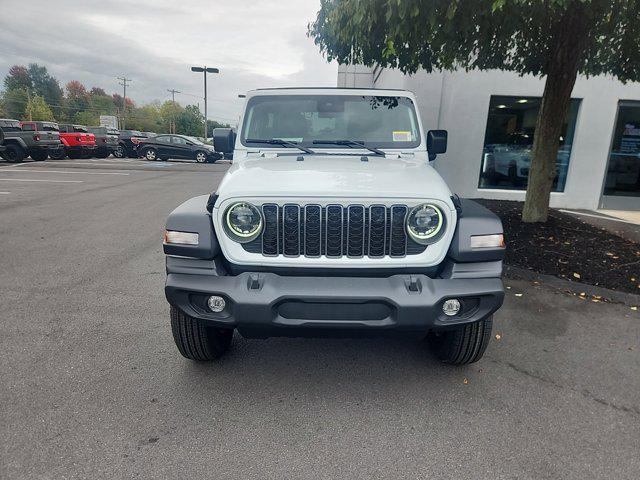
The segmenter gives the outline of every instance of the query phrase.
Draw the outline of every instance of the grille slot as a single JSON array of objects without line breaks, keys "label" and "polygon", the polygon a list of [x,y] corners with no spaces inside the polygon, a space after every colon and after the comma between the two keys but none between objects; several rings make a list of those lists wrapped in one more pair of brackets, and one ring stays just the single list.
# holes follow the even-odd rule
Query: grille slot
[{"label": "grille slot", "polygon": [[272,204],[265,204],[262,208],[265,225],[262,235],[262,254],[269,256],[276,256],[279,252],[279,237],[278,233],[279,221],[278,205]]},{"label": "grille slot", "polygon": [[298,256],[300,253],[300,207],[297,205],[292,205],[288,204],[283,207],[283,228],[282,232],[283,246],[283,253],[287,256]]},{"label": "grille slot", "polygon": [[304,254],[308,257],[320,257],[321,253],[322,237],[322,208],[318,205],[306,205],[304,212]]},{"label": "grille slot", "polygon": [[325,207],[315,204],[302,205],[292,204],[279,205],[270,203],[262,205],[264,224],[262,235],[255,240],[242,245],[246,251],[267,256],[283,255],[289,257],[303,256],[312,258],[324,255],[328,258],[340,258],[346,256],[350,258],[382,258],[386,256],[396,258],[423,253],[428,246],[419,244],[410,239],[406,233],[405,222],[409,208],[405,205],[394,205],[389,207],[382,205],[329,205]]}]

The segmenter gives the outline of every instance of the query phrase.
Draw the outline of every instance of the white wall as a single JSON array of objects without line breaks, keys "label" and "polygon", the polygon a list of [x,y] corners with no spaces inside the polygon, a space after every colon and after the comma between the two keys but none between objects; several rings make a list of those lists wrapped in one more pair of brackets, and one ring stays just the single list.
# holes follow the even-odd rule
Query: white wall
[{"label": "white wall", "polygon": [[[425,130],[441,128],[449,130],[449,145],[447,154],[439,157],[434,166],[459,196],[518,200],[524,200],[525,191],[479,189],[478,184],[485,131],[491,95],[520,96],[542,96],[544,79],[499,71],[477,72],[441,72],[429,74],[421,72],[408,77],[395,70],[384,70],[374,79],[371,68],[350,66],[354,72],[352,80],[348,70],[343,70],[344,84],[363,82],[356,86],[366,86],[365,78],[376,88],[400,88],[410,90],[416,94]],[[552,194],[551,205],[555,207],[595,209],[599,204],[619,100],[640,100],[640,83],[623,84],[611,78],[602,76],[588,79],[583,77],[578,79],[571,97],[581,99],[565,191]]]}]

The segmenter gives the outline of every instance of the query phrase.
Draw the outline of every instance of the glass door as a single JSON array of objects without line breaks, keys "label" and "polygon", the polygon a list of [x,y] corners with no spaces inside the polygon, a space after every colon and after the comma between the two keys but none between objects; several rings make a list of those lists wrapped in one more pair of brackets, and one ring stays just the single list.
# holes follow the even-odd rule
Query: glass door
[{"label": "glass door", "polygon": [[640,210],[640,102],[620,101],[618,109],[618,113],[608,163],[601,202],[601,208],[610,209]]}]

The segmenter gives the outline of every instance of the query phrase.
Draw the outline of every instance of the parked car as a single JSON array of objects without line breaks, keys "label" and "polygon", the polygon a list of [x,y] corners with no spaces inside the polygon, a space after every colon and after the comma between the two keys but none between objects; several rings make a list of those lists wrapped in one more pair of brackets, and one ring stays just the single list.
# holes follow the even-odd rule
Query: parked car
[{"label": "parked car", "polygon": [[151,161],[156,160],[165,160],[170,158],[177,159],[193,159],[200,163],[212,163],[223,157],[221,153],[216,152],[213,146],[204,143],[195,138],[182,135],[160,135],[142,140],[141,140],[137,147],[137,151],[138,155]]},{"label": "parked car", "polygon": [[2,128],[0,126],[0,156],[6,149],[7,148],[3,145],[4,141],[4,133]]},{"label": "parked car", "polygon": [[23,131],[30,132],[40,137],[41,141],[51,143],[47,149],[40,148],[30,152],[30,155],[33,160],[40,161],[44,160],[51,154],[56,155],[63,147],[60,137],[58,124],[54,122],[38,121],[21,121],[20,123]]},{"label": "parked car", "polygon": [[95,156],[98,158],[106,158],[111,154],[115,152],[118,146],[119,131],[110,127],[98,126],[93,127],[88,127],[88,131],[95,136],[96,147]]},{"label": "parked car", "polygon": [[64,147],[62,153],[50,153],[51,159],[61,159],[67,156],[72,159],[84,158],[88,158],[94,155],[96,148],[95,135],[88,132],[87,126],[72,124],[59,124],[60,138]]},{"label": "parked car", "polygon": [[136,149],[141,140],[146,138],[142,132],[135,130],[120,130],[119,134],[118,145],[113,155],[118,158],[137,158],[138,156]]},{"label": "parked car", "polygon": [[[22,126],[20,121],[13,119],[0,119],[0,127],[4,132],[4,142],[5,150],[2,154],[3,158],[11,162],[22,162],[27,156],[31,156],[33,160],[40,161],[45,160],[50,153],[51,148],[54,152],[60,145],[59,135],[54,131],[44,130],[43,124],[47,124],[50,122],[28,122],[27,130],[23,130]],[[32,129],[33,124],[39,124],[36,130]]]},{"label": "parked car", "polygon": [[217,152],[234,152],[234,163],[212,193],[187,200],[168,216],[163,247],[167,258],[165,294],[169,303],[173,336],[180,354],[195,361],[210,361],[222,356],[232,341],[234,329],[248,339],[275,336],[379,336],[405,334],[426,338],[436,356],[446,363],[462,365],[480,360],[491,338],[492,315],[503,303],[502,262],[505,251],[501,219],[478,203],[457,198],[429,162],[447,150],[447,131],[432,130],[424,134],[414,95],[406,91],[362,89],[272,89],[249,92],[238,139],[230,129],[215,129],[214,142]]}]

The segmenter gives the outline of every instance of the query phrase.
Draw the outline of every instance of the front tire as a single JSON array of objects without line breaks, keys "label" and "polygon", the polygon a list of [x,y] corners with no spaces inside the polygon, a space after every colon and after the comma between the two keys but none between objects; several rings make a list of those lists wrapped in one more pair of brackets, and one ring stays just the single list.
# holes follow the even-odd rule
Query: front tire
[{"label": "front tire", "polygon": [[3,155],[10,162],[15,163],[19,163],[23,161],[26,155],[26,153],[24,149],[18,145],[12,144],[8,144],[10,145],[6,145],[6,150]]},{"label": "front tire", "polygon": [[35,161],[43,161],[47,159],[48,157],[48,152],[46,151],[35,151],[30,154],[31,158]]},{"label": "front tire", "polygon": [[61,149],[54,150],[49,153],[49,157],[52,159],[57,160],[61,160],[65,158],[66,156],[66,152],[64,148],[59,148]]},{"label": "front tire", "polygon": [[149,148],[144,151],[144,158],[149,161],[154,161],[158,160],[158,155],[156,150],[152,148]]},{"label": "front tire", "polygon": [[492,325],[492,316],[480,321],[460,326],[453,330],[438,332],[432,332],[428,338],[429,345],[432,351],[438,359],[444,363],[455,365],[465,365],[476,362],[481,359],[486,349],[491,337]]},{"label": "front tire", "polygon": [[228,349],[231,343],[233,335],[233,330],[227,329],[221,329],[209,326],[202,322],[185,314],[173,306],[171,306],[170,311],[172,331],[175,343],[179,351],[185,358],[196,361],[212,361],[221,357]]},{"label": "front tire", "polygon": [[125,151],[125,147],[122,145],[118,145],[114,151],[113,154],[115,158],[124,158],[126,153]]}]

